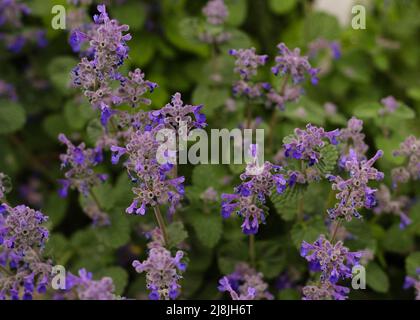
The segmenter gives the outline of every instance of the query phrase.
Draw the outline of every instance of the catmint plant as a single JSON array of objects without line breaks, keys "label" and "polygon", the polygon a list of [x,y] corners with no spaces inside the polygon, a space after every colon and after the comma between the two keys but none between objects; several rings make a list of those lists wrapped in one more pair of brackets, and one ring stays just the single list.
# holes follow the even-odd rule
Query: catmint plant
[{"label": "catmint plant", "polygon": [[394,168],[391,173],[393,182],[393,186],[396,187],[400,183],[406,183],[410,180],[418,180],[420,177],[420,142],[415,136],[411,135],[405,139],[405,141],[400,144],[400,148],[394,151],[393,154],[395,156],[401,156],[405,157],[409,161],[406,161],[406,165]]},{"label": "catmint plant", "polygon": [[21,299],[28,300],[32,299],[34,294],[44,294],[49,284],[52,265],[50,261],[44,259],[42,255],[45,244],[49,236],[48,230],[44,227],[47,217],[40,212],[23,205],[12,207],[4,203],[0,207],[0,299],[4,299],[9,298],[15,300]]},{"label": "catmint plant", "polygon": [[132,265],[138,273],[146,273],[147,288],[150,292],[149,299],[154,300],[164,300],[175,299],[179,296],[181,288],[179,282],[182,278],[182,274],[186,269],[186,265],[182,260],[185,253],[179,249],[173,257],[169,250],[164,247],[165,242],[160,230],[157,229],[152,232],[152,240],[148,245],[148,259],[142,262],[137,260],[133,261]]},{"label": "catmint plant", "polygon": [[260,82],[255,82],[253,79],[257,73],[258,68],[266,64],[268,57],[267,55],[257,55],[255,47],[248,49],[230,49],[229,54],[236,58],[234,72],[239,74],[240,79],[234,84],[233,89],[233,93],[238,96],[244,96],[250,99],[259,98],[263,93],[263,91],[269,88],[269,84]]},{"label": "catmint plant", "polygon": [[347,123],[347,127],[340,130],[339,134],[338,139],[340,143],[341,154],[339,160],[339,167],[344,168],[347,160],[350,156],[350,153],[355,156],[360,160],[366,159],[366,153],[368,150],[368,146],[365,142],[365,134],[362,132],[363,128],[363,121],[353,116]]},{"label": "catmint plant", "polygon": [[266,197],[271,196],[272,192],[283,193],[287,186],[290,182],[285,175],[281,173],[282,168],[272,164],[268,161],[261,165],[258,162],[258,154],[257,145],[250,145],[250,153],[253,160],[248,164],[244,173],[240,177],[243,182],[239,186],[235,187],[235,194],[222,194],[222,209],[221,213],[224,218],[229,218],[234,211],[243,219],[242,232],[249,235],[258,233],[260,223],[265,224],[266,220],[266,210],[264,206],[266,201]]},{"label": "catmint plant", "polygon": [[225,30],[225,26],[224,25],[228,17],[229,13],[228,9],[223,0],[209,0],[206,5],[202,9],[202,13],[206,19],[206,22],[203,27],[203,31],[199,32],[198,37],[202,42],[211,44],[216,51],[218,51],[218,46],[230,40],[231,38],[231,34]]},{"label": "catmint plant", "polygon": [[345,164],[345,170],[349,175],[349,179],[344,179],[340,176],[336,176],[329,174],[327,177],[330,182],[332,182],[332,190],[337,191],[336,198],[339,202],[333,208],[328,210],[329,217],[332,219],[343,218],[347,221],[351,221],[353,217],[362,218],[358,210],[362,208],[373,208],[376,203],[375,195],[376,189],[371,188],[368,184],[370,180],[379,181],[383,179],[384,174],[372,166],[383,155],[383,151],[379,150],[371,159],[359,161],[355,153],[351,151],[349,158]]}]

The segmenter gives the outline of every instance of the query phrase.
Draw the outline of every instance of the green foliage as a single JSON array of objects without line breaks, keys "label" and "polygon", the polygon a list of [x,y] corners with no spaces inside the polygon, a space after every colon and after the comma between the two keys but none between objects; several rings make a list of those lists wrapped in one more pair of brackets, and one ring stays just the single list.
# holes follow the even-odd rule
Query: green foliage
[{"label": "green foliage", "polygon": [[366,281],[368,286],[377,292],[384,293],[386,293],[389,289],[389,280],[387,274],[380,268],[378,264],[372,262],[370,263],[369,263],[366,269]]},{"label": "green foliage", "polygon": [[5,134],[9,134],[14,132],[20,129],[24,126],[25,122],[25,111],[20,104],[4,100],[0,100],[0,135]]}]

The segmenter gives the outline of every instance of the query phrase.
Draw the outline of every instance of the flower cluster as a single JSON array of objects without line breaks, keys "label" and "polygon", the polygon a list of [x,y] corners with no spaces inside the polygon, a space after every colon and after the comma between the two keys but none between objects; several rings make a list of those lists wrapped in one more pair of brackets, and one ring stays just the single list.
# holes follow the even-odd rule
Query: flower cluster
[{"label": "flower cluster", "polygon": [[300,86],[292,85],[285,84],[283,88],[281,88],[281,92],[276,91],[274,88],[270,88],[266,96],[266,100],[265,104],[268,106],[273,106],[281,111],[285,111],[285,104],[288,102],[293,102],[298,100],[302,94],[303,90]]},{"label": "flower cluster", "polygon": [[332,283],[328,281],[312,284],[305,286],[302,290],[303,296],[302,300],[343,300],[347,299],[347,296],[350,291],[349,288]]},{"label": "flower cluster", "polygon": [[324,50],[328,50],[330,54],[333,59],[339,59],[341,56],[341,48],[339,42],[335,41],[330,41],[326,39],[322,38],[318,38],[310,43],[308,47],[309,47],[309,52],[308,57],[312,57],[316,56],[319,52]]},{"label": "flower cluster", "polygon": [[162,164],[159,160],[158,151],[160,144],[156,138],[156,134],[163,126],[158,126],[148,131],[144,131],[138,130],[132,133],[130,139],[125,147],[111,146],[112,156],[112,163],[116,164],[122,155],[127,154],[128,158],[124,163],[128,173],[132,181],[136,186],[131,189],[135,195],[133,202],[126,210],[127,213],[132,214],[144,215],[147,207],[154,207],[160,205],[169,203],[169,214],[174,213],[184,193],[184,186],[183,188],[184,177],[168,178],[173,166],[168,160]]},{"label": "flower cluster", "polygon": [[150,290],[149,298],[152,300],[164,300],[175,299],[179,296],[181,287],[178,281],[182,278],[181,273],[186,270],[186,264],[181,261],[184,255],[183,251],[177,251],[174,257],[172,256],[170,251],[163,246],[163,240],[158,229],[153,231],[153,240],[148,245],[149,248],[147,260],[141,262],[137,260],[133,261],[132,265],[138,273],[146,273],[147,288]]},{"label": "flower cluster", "polygon": [[319,162],[320,158],[320,148],[324,147],[326,138],[331,144],[336,145],[338,142],[337,138],[339,135],[339,129],[327,132],[322,127],[318,127],[308,124],[305,131],[299,128],[295,128],[294,135],[295,136],[287,137],[283,146],[286,158],[291,158],[308,161],[309,167]]},{"label": "flower cluster", "polygon": [[92,272],[88,272],[86,269],[80,269],[77,276],[70,273],[67,274],[66,279],[66,285],[65,292],[60,293],[54,298],[62,300],[115,300],[119,298],[115,294],[115,287],[112,278],[108,277],[104,277],[99,280],[93,280]]},{"label": "flower cluster", "polygon": [[206,117],[201,111],[203,105],[193,106],[195,105],[184,105],[184,104],[181,98],[181,94],[177,92],[172,97],[171,102],[167,104],[159,110],[152,111],[149,113],[152,120],[155,125],[162,125],[166,128],[171,129],[178,130],[185,126],[188,130],[194,128],[203,128],[207,125],[206,122]]},{"label": "flower cluster", "polygon": [[420,300],[420,266],[416,271],[417,275],[417,279],[413,277],[407,276],[406,277],[404,283],[404,289],[407,289],[412,287],[415,288],[416,292],[416,300]]},{"label": "flower cluster", "polygon": [[342,148],[341,155],[339,159],[339,167],[344,168],[346,162],[349,157],[349,152],[355,153],[358,159],[362,160],[366,159],[366,153],[368,149],[368,145],[364,141],[366,134],[362,133],[363,127],[363,121],[353,116],[347,123],[347,127],[340,130],[338,139]]},{"label": "flower cluster", "polygon": [[22,26],[21,17],[30,13],[30,10],[28,6],[22,3],[18,0],[0,0],[0,26],[7,25],[11,25],[16,28]]},{"label": "flower cluster", "polygon": [[[98,5],[99,14],[94,16],[95,27],[91,28],[88,33],[84,33],[79,30],[74,30],[71,37],[71,42],[73,47],[79,48],[82,43],[89,41],[89,45],[88,51],[92,53],[86,57],[83,57],[81,61],[72,71],[73,84],[83,89],[85,95],[93,107],[101,111],[101,122],[105,126],[111,116],[118,112],[112,108],[125,103],[135,107],[141,104],[150,104],[150,100],[142,97],[146,92],[152,92],[157,86],[155,83],[145,80],[143,72],[139,69],[129,73],[127,78],[119,72],[119,69],[128,55],[129,48],[126,43],[131,39],[130,34],[126,34],[129,28],[127,25],[119,25],[118,21],[109,18],[104,5]],[[118,81],[119,85],[114,89],[113,81]]]},{"label": "flower cluster", "polygon": [[233,300],[260,300],[265,299],[270,300],[274,298],[272,294],[268,290],[268,286],[263,279],[263,274],[258,272],[245,263],[238,263],[235,268],[234,272],[220,279],[218,289],[222,292],[228,292]]},{"label": "flower cluster", "polygon": [[320,237],[312,244],[303,241],[301,247],[301,256],[305,258],[309,263],[310,270],[314,272],[321,272],[320,281],[315,284],[305,286],[303,289],[304,300],[327,300],[331,299],[338,300],[344,300],[350,289],[336,284],[341,279],[351,278],[353,266],[359,265],[360,260],[362,257],[362,252],[350,252],[340,240],[334,244],[327,240],[324,235],[320,235]]},{"label": "flower cluster", "polygon": [[275,57],[276,65],[270,69],[274,75],[290,75],[292,79],[294,84],[301,83],[305,78],[306,73],[310,76],[312,84],[317,84],[318,82],[317,73],[318,75],[319,70],[315,68],[312,68],[307,56],[301,56],[299,47],[294,49],[295,50],[291,50],[283,43],[279,43],[277,47],[279,51],[279,55]]},{"label": "flower cluster", "polygon": [[309,263],[310,270],[314,272],[321,272],[321,282],[328,281],[334,284],[338,282],[341,279],[351,278],[352,274],[351,268],[359,263],[359,261],[362,256],[361,252],[350,252],[348,248],[345,247],[341,241],[339,241],[334,244],[327,240],[324,235],[320,235],[320,237],[312,244],[302,241],[300,253]]},{"label": "flower cluster", "polygon": [[262,96],[262,89],[266,90],[271,87],[266,83],[261,83],[259,82],[255,83],[251,80],[257,73],[258,67],[265,65],[268,59],[268,55],[257,55],[254,47],[249,49],[237,49],[239,50],[231,49],[229,52],[229,54],[236,58],[234,72],[239,74],[240,80],[235,83],[233,87],[233,91],[235,95],[243,95],[249,98],[256,98]]},{"label": "flower cluster", "polygon": [[346,221],[351,221],[353,217],[360,218],[361,216],[358,211],[361,208],[373,208],[376,203],[375,195],[376,189],[369,188],[368,184],[370,180],[374,180],[379,181],[383,179],[384,174],[373,167],[374,162],[378,160],[383,155],[383,151],[379,150],[370,160],[365,160],[359,161],[355,153],[351,152],[345,164],[345,170],[349,173],[350,177],[346,180],[339,176],[328,175],[327,177],[332,183],[332,189],[338,191],[336,197],[339,201],[334,208],[328,210],[328,213],[331,219],[335,219],[342,216]]},{"label": "flower cluster", "polygon": [[410,179],[415,180],[420,179],[420,140],[411,134],[405,141],[400,144],[400,148],[393,152],[394,156],[403,156],[409,159],[406,165],[407,166],[394,168],[391,173],[394,186],[398,183],[407,183]]},{"label": "flower cluster", "polygon": [[226,5],[225,6],[224,0],[209,0],[205,7],[203,7],[202,11],[206,18],[207,18],[207,22],[214,25],[219,25],[224,23],[229,14]]},{"label": "flower cluster", "polygon": [[4,97],[10,100],[15,101],[17,100],[17,94],[15,88],[12,84],[8,83],[3,80],[0,79],[0,98]]},{"label": "flower cluster", "polygon": [[198,36],[200,40],[206,43],[217,45],[221,44],[227,41],[231,38],[231,34],[225,31],[224,30],[223,26],[227,19],[229,12],[223,0],[209,0],[205,6],[203,7],[202,12],[206,19],[207,24],[202,32],[200,32]]},{"label": "flower cluster", "polygon": [[41,254],[49,235],[48,231],[42,224],[48,219],[40,212],[32,209],[23,205],[11,207],[3,203],[0,207],[0,249],[0,266],[8,272],[2,274],[0,269],[0,299],[5,299],[8,297],[15,300],[21,298],[27,300],[31,299],[35,291],[41,294],[46,292],[50,277],[52,267],[50,261],[43,261]]},{"label": "flower cluster", "polygon": [[383,108],[379,110],[379,115],[382,116],[383,116],[387,114],[391,114],[395,112],[399,106],[400,105],[398,101],[392,96],[388,96],[382,99],[381,98],[381,103],[383,106]]},{"label": "flower cluster", "polygon": [[400,228],[403,229],[411,223],[411,221],[407,215],[406,211],[410,201],[408,197],[404,196],[400,196],[394,199],[393,198],[389,189],[385,185],[381,184],[376,194],[377,206],[373,209],[374,213],[379,214],[386,213],[390,213],[400,217]]},{"label": "flower cluster", "polygon": [[274,189],[280,194],[283,193],[286,188],[290,183],[282,173],[280,172],[282,168],[272,164],[268,161],[261,165],[258,162],[257,149],[257,145],[251,145],[251,155],[253,160],[247,165],[246,170],[240,177],[243,182],[235,188],[235,194],[222,194],[222,208],[221,213],[224,218],[229,218],[235,210],[238,215],[244,219],[242,226],[243,233],[248,234],[257,234],[260,223],[265,223],[265,213],[263,207],[267,196],[270,196]]},{"label": "flower cluster", "polygon": [[63,134],[60,134],[58,138],[60,142],[66,145],[67,149],[66,153],[60,155],[61,165],[61,169],[68,168],[67,172],[65,174],[65,179],[58,180],[62,186],[59,192],[60,196],[65,197],[67,196],[69,188],[74,188],[87,197],[92,187],[98,185],[107,179],[107,175],[95,173],[93,167],[102,162],[103,158],[102,154],[102,150],[87,148],[83,142],[77,146],[73,145],[71,141]]},{"label": "flower cluster", "polygon": [[[0,31],[0,42],[3,42],[8,50],[13,53],[19,53],[28,41],[34,41],[41,48],[45,47],[47,44],[46,34],[44,30],[38,29],[31,29],[25,30],[23,29],[22,18],[30,14],[30,10],[27,5],[18,0],[0,0],[0,27],[5,29],[5,33]],[[12,32],[18,29],[18,33]]]}]

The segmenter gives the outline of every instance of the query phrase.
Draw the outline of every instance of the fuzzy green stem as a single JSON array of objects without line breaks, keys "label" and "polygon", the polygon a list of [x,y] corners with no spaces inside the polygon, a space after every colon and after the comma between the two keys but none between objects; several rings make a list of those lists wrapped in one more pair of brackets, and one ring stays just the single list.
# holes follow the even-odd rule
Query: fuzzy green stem
[{"label": "fuzzy green stem", "polygon": [[6,274],[10,276],[13,275],[10,271],[1,265],[0,266],[0,271],[1,271]]},{"label": "fuzzy green stem", "polygon": [[330,242],[333,243],[337,234],[339,228],[341,224],[341,219],[337,220],[334,231],[333,232]]},{"label": "fuzzy green stem", "polygon": [[153,208],[158,225],[162,233],[162,235],[164,239],[165,245],[167,245],[169,244],[168,237],[165,224],[164,219],[162,215],[158,206],[154,206]]}]

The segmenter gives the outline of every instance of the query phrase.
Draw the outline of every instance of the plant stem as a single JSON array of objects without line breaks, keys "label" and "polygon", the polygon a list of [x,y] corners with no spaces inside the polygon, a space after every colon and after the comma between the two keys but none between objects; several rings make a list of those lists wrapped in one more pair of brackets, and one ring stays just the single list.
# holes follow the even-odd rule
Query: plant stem
[{"label": "plant stem", "polygon": [[254,269],[256,266],[256,260],[255,243],[255,235],[253,234],[252,233],[249,237],[249,257],[251,265]]},{"label": "plant stem", "polygon": [[324,213],[326,213],[328,209],[331,205],[330,205],[332,201],[335,197],[335,191],[331,188],[328,195],[327,199],[324,206]]},{"label": "plant stem", "polygon": [[92,198],[99,209],[102,210],[99,200],[96,195],[92,189],[89,189],[89,193],[91,197]]},{"label": "plant stem", "polygon": [[154,211],[157,222],[160,229],[162,233],[164,239],[165,245],[169,245],[167,244],[169,243],[166,229],[164,220],[162,215],[158,206],[154,206]]},{"label": "plant stem", "polygon": [[341,219],[339,219],[336,223],[334,231],[331,238],[330,242],[333,243],[333,241],[334,241],[339,228],[341,224]]},{"label": "plant stem", "polygon": [[[271,152],[273,147],[274,137],[274,130],[276,126],[278,118],[276,108],[274,108],[272,114],[269,126],[269,131],[268,144],[269,152]],[[284,78],[284,79],[281,85],[279,93],[282,96],[284,96],[285,91],[288,80],[289,79],[289,75],[287,74]]]},{"label": "plant stem", "polygon": [[13,275],[10,271],[1,265],[0,266],[0,271],[2,271],[6,274],[10,276]]}]

